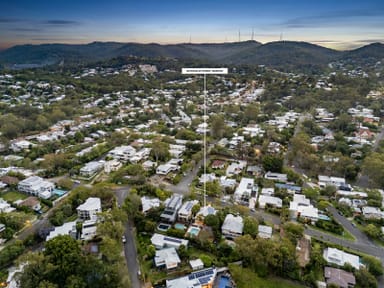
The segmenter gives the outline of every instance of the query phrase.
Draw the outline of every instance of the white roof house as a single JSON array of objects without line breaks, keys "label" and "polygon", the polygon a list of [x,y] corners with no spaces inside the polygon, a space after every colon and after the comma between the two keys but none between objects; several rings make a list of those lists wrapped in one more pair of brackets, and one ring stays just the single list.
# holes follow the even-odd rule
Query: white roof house
[{"label": "white roof house", "polygon": [[268,204],[277,208],[281,208],[282,206],[282,199],[281,199],[277,197],[264,195],[260,195],[258,200],[259,202],[259,207],[263,209],[264,209],[267,204]]},{"label": "white roof house", "polygon": [[266,179],[282,182],[286,182],[288,181],[287,174],[275,173],[271,172],[267,172],[264,176],[265,180]]},{"label": "white roof house", "polygon": [[179,257],[175,248],[173,247],[169,247],[171,248],[160,249],[162,250],[157,250],[155,256],[154,261],[157,268],[165,267],[168,270],[177,268],[181,261]]},{"label": "white roof house", "polygon": [[1,198],[0,199],[0,213],[8,213],[13,211],[17,209],[13,207],[11,207],[11,206],[8,202]]},{"label": "white roof house", "polygon": [[262,188],[261,193],[262,195],[266,195],[270,196],[274,195],[274,189],[273,187],[271,188]]},{"label": "white roof house", "polygon": [[123,146],[116,147],[107,153],[107,154],[115,159],[126,162],[127,161],[136,154],[136,149],[131,146],[127,145],[123,145]]},{"label": "white roof house", "polygon": [[77,207],[77,209],[78,217],[83,220],[89,220],[89,219],[93,220],[97,219],[97,213],[99,213],[102,211],[101,208],[101,202],[100,198],[94,197],[90,197],[82,204]]},{"label": "white roof house", "polygon": [[202,269],[204,268],[204,264],[201,259],[197,258],[199,259],[191,260],[189,261],[190,267],[191,265],[192,270],[197,270]]},{"label": "white roof house", "polygon": [[198,212],[196,216],[199,216],[204,218],[205,217],[209,215],[214,215],[218,212],[217,211],[214,207],[208,205],[208,206],[201,207],[199,212]]},{"label": "white roof house", "polygon": [[165,206],[166,206],[163,212],[160,216],[160,218],[164,221],[172,223],[176,220],[177,216],[177,214],[182,205],[182,202],[183,196],[179,194],[173,194],[172,196],[165,201]]},{"label": "white roof house", "polygon": [[362,212],[364,217],[367,218],[374,218],[379,219],[384,218],[384,212],[379,209],[380,208],[369,206],[366,206],[362,207]]},{"label": "white roof house", "polygon": [[94,175],[98,172],[102,170],[104,167],[104,163],[95,161],[93,161],[86,163],[80,170],[80,175],[84,176],[85,177],[90,177]]},{"label": "white roof house", "polygon": [[243,177],[240,182],[234,193],[234,196],[236,201],[247,200],[250,198],[254,187],[254,179],[250,178],[247,178]]},{"label": "white roof house", "polygon": [[73,222],[68,222],[63,224],[63,225],[57,227],[47,235],[46,240],[47,241],[48,241],[60,235],[71,235],[74,233],[76,233],[76,221],[71,221]]},{"label": "white roof house", "polygon": [[258,237],[259,237],[263,238],[268,239],[272,237],[272,227],[264,225],[259,225],[258,228]]},{"label": "white roof house", "polygon": [[325,250],[324,248],[323,256],[325,260],[329,263],[332,263],[337,265],[342,266],[347,263],[348,263],[353,267],[356,269],[360,269],[360,260],[359,256],[348,253],[345,252],[336,248],[326,248]]},{"label": "white roof house", "polygon": [[225,219],[221,228],[223,236],[230,239],[233,239],[237,237],[242,235],[244,226],[243,219],[241,216],[235,216],[231,214],[227,214]]},{"label": "white roof house", "polygon": [[346,186],[346,182],[345,178],[329,176],[319,175],[318,178],[318,184],[320,187],[324,187],[328,185],[333,186],[339,187],[340,186]]},{"label": "white roof house", "polygon": [[179,221],[183,221],[186,222],[190,220],[192,216],[192,210],[193,206],[194,206],[200,202],[197,200],[192,200],[190,201],[186,201],[181,207],[178,212],[178,217]]},{"label": "white roof house", "polygon": [[235,179],[228,178],[225,176],[221,176],[219,179],[219,185],[224,188],[228,187],[229,188],[233,188],[235,187],[237,183]]},{"label": "white roof house", "polygon": [[195,288],[212,287],[214,282],[216,278],[216,272],[217,274],[216,268],[207,268],[207,269],[195,271],[185,276],[180,277],[175,279],[167,280],[166,281],[166,287],[169,288]]},{"label": "white roof house", "polygon": [[299,217],[309,219],[312,221],[317,221],[319,217],[318,212],[318,208],[316,208],[309,202],[311,201],[304,196],[306,195],[300,194],[294,194],[293,201],[290,202],[290,206],[289,209],[291,214],[293,218],[297,218]]},{"label": "white roof house", "polygon": [[209,173],[211,174],[202,174],[199,179],[199,183],[202,184],[215,181],[216,179],[216,175],[213,173]]},{"label": "white roof house", "polygon": [[40,177],[36,176],[32,176],[23,180],[18,183],[18,190],[25,193],[31,194],[31,195],[46,199],[47,196],[50,197],[51,193],[55,186],[54,184]]},{"label": "white roof house", "polygon": [[160,200],[157,198],[149,198],[145,196],[141,197],[142,208],[142,212],[145,213],[151,209],[153,208],[160,207]]},{"label": "white roof house", "polygon": [[177,249],[182,245],[184,245],[186,248],[188,245],[188,240],[168,236],[156,233],[151,237],[151,242],[155,247],[157,249],[161,249],[169,247],[173,247],[176,249]]},{"label": "white roof house", "polygon": [[237,162],[233,162],[227,167],[226,172],[226,176],[233,176],[241,173],[242,170],[246,167],[247,163],[246,161],[239,161]]}]

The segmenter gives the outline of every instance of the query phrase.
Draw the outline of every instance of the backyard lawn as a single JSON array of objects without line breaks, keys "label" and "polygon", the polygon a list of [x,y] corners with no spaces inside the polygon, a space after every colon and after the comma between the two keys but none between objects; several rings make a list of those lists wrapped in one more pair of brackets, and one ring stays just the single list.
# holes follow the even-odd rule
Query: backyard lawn
[{"label": "backyard lawn", "polygon": [[17,200],[22,200],[27,198],[29,196],[25,194],[17,191],[10,191],[8,192],[2,193],[0,196],[2,198],[8,202],[12,203]]},{"label": "backyard lawn", "polygon": [[231,265],[229,266],[232,277],[238,288],[305,288],[306,286],[301,285],[291,281],[287,280],[281,278],[273,277],[262,278],[257,276],[252,270],[235,265]]}]

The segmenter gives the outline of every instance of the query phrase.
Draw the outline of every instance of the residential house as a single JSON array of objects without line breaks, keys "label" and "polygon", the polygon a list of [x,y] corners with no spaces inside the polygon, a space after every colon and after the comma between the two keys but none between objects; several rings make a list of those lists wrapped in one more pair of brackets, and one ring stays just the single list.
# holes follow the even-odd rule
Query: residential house
[{"label": "residential house", "polygon": [[275,173],[268,171],[264,176],[265,179],[267,179],[280,182],[286,182],[288,181],[287,176],[287,174]]},{"label": "residential house", "polygon": [[206,268],[208,269],[200,270],[196,271],[189,274],[188,275],[177,278],[176,279],[166,280],[166,287],[169,288],[212,288],[214,284],[216,277],[217,273],[216,268]]},{"label": "residential house", "polygon": [[331,285],[331,284],[335,285],[340,288],[351,288],[355,286],[356,282],[355,275],[354,277],[353,273],[344,271],[345,270],[329,267],[325,267],[324,270],[324,276],[326,280],[327,285]]},{"label": "residential house", "polygon": [[237,183],[235,179],[228,178],[225,176],[221,176],[219,179],[219,183],[220,187],[224,188],[224,189],[228,188],[233,189],[235,188]]},{"label": "residential house", "polygon": [[192,217],[192,210],[193,206],[194,206],[200,202],[197,200],[191,200],[186,202],[185,202],[181,207],[178,212],[178,220],[182,222],[188,222]]},{"label": "residential house", "polygon": [[163,212],[160,216],[162,220],[170,223],[174,223],[177,217],[177,214],[182,205],[182,202],[183,196],[179,194],[173,194],[171,198],[167,199],[165,202],[165,208]]},{"label": "residential house", "polygon": [[363,207],[362,208],[362,212],[364,217],[368,219],[380,219],[384,218],[384,212],[379,209],[380,208],[369,206],[365,206]]},{"label": "residential house", "polygon": [[108,174],[112,172],[116,171],[122,167],[122,163],[115,159],[109,161],[106,161],[104,164],[104,172]]},{"label": "residential house", "polygon": [[272,196],[274,195],[274,188],[272,187],[268,188],[262,188],[261,191],[261,195],[265,195]]},{"label": "residential house", "polygon": [[211,215],[216,215],[217,211],[215,208],[209,205],[201,207],[199,212],[197,213],[196,217],[204,219],[206,216]]},{"label": "residential house", "polygon": [[186,146],[182,145],[170,144],[169,147],[169,152],[172,157],[177,158],[181,158],[181,157],[186,149]]},{"label": "residential house", "polygon": [[227,214],[225,219],[221,228],[223,236],[228,239],[234,239],[237,237],[242,235],[244,226],[243,219],[241,216],[235,216],[231,214]]},{"label": "residential house", "polygon": [[329,176],[319,175],[318,178],[318,185],[322,188],[324,188],[326,186],[334,186],[338,187],[343,186],[341,187],[348,186],[346,182],[345,178]]},{"label": "residential house", "polygon": [[161,175],[166,175],[173,171],[176,171],[180,169],[180,166],[178,165],[173,164],[168,161],[167,163],[159,165],[156,170],[156,174]]},{"label": "residential house", "polygon": [[226,162],[222,160],[214,160],[212,164],[211,163],[211,168],[214,169],[224,169],[225,167]]},{"label": "residential house", "polygon": [[146,161],[142,163],[142,166],[144,170],[148,171],[157,166],[157,163],[150,160],[146,160]]},{"label": "residential house", "polygon": [[258,200],[259,202],[259,208],[260,208],[264,209],[266,205],[272,206],[278,208],[282,208],[282,201],[281,199],[277,197],[264,195],[260,195]]},{"label": "residential house", "polygon": [[255,166],[248,166],[246,171],[248,175],[254,176],[256,177],[260,177],[262,175],[263,169],[261,166],[257,166],[253,165]]},{"label": "residential house", "polygon": [[35,197],[31,196],[20,202],[19,206],[24,206],[29,208],[35,211],[40,211],[41,209],[40,201]]},{"label": "residential house", "polygon": [[255,185],[254,183],[254,179],[250,178],[247,178],[243,177],[240,182],[234,193],[234,195],[235,201],[240,202],[244,202],[248,203],[248,202],[252,195],[252,193],[255,194],[256,192],[254,189]]},{"label": "residential house", "polygon": [[199,259],[191,260],[189,261],[190,267],[191,265],[192,270],[200,270],[204,268],[204,264],[201,259],[197,258]]},{"label": "residential house", "polygon": [[104,163],[102,162],[93,161],[86,163],[86,165],[81,168],[80,171],[80,175],[84,177],[92,177],[99,172],[104,168]]},{"label": "residential house", "polygon": [[78,206],[76,210],[77,210],[78,216],[81,220],[94,220],[98,218],[97,214],[102,212],[101,211],[101,202],[100,198],[94,197],[89,197],[84,203]]},{"label": "residential house", "polygon": [[259,225],[258,228],[258,237],[262,238],[269,239],[272,237],[272,227],[264,225]]},{"label": "residential house", "polygon": [[360,269],[360,257],[343,251],[336,248],[331,248],[329,247],[325,249],[324,248],[323,257],[328,263],[332,263],[340,266],[344,266],[347,262],[348,263],[353,267],[358,270]]},{"label": "residential house", "polygon": [[0,213],[7,213],[12,212],[16,210],[13,206],[12,208],[11,205],[6,201],[2,198],[0,198]]},{"label": "residential house", "polygon": [[142,198],[141,196],[142,210],[142,211],[144,214],[153,208],[161,207],[160,206],[161,202],[160,201],[158,198],[151,198],[144,196]]},{"label": "residential house", "polygon": [[18,190],[21,192],[27,193],[41,198],[46,199],[50,198],[52,194],[52,190],[53,190],[55,186],[53,183],[49,182],[38,176],[32,176],[23,180],[18,183]]},{"label": "residential house", "polygon": [[237,162],[233,162],[227,167],[226,172],[226,176],[234,176],[240,174],[243,170],[246,167],[247,163],[246,161],[239,161]]},{"label": "residential house", "polygon": [[202,174],[199,179],[199,184],[202,184],[215,181],[216,179],[216,175],[213,173],[209,173],[211,174]]},{"label": "residential house", "polygon": [[158,250],[170,247],[174,247],[175,249],[179,249],[180,246],[183,245],[186,247],[188,246],[188,240],[168,236],[156,233],[151,237],[151,242],[155,247]]},{"label": "residential house", "polygon": [[166,270],[170,270],[175,269],[178,267],[181,262],[181,261],[175,248],[173,247],[169,247],[171,248],[160,249],[162,250],[157,250],[154,259],[155,266],[158,268],[165,268]]},{"label": "residential house", "polygon": [[293,199],[294,200],[290,202],[290,205],[289,210],[292,218],[296,219],[298,218],[307,219],[313,222],[315,222],[319,219],[318,208],[316,208],[309,202],[311,201],[304,196],[306,195],[300,194],[294,194]]},{"label": "residential house", "polygon": [[76,237],[76,221],[71,221],[73,222],[67,222],[60,226],[54,227],[54,231],[53,229],[48,235],[47,234],[46,241],[48,241],[60,235],[69,235],[74,238]]},{"label": "residential house", "polygon": [[119,146],[108,152],[108,156],[110,156],[117,160],[124,162],[128,162],[130,158],[134,156],[136,153],[136,149],[129,145],[122,145],[124,146]]}]

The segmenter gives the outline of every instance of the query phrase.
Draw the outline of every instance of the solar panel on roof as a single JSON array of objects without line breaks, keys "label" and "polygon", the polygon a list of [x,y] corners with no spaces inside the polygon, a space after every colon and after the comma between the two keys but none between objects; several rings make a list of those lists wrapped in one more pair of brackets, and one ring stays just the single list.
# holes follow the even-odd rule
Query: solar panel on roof
[{"label": "solar panel on roof", "polygon": [[201,285],[206,284],[210,281],[211,277],[202,277],[204,278],[199,278],[199,281]]}]

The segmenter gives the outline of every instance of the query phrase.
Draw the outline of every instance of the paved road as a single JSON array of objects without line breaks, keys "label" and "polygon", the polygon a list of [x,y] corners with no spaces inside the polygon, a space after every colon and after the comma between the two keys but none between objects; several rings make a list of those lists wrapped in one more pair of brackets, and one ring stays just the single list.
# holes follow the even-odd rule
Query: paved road
[{"label": "paved road", "polygon": [[197,174],[199,170],[202,165],[203,161],[202,160],[198,162],[192,170],[187,173],[187,175],[182,178],[180,182],[176,185],[168,185],[166,188],[174,193],[182,194],[183,195],[188,194],[190,189],[190,185]]},{"label": "paved road", "polygon": [[[360,172],[359,177],[356,182],[356,185],[360,187],[366,188],[370,188],[370,186],[369,177],[366,175]],[[384,126],[382,126],[382,128],[379,134],[378,134],[372,147],[372,151],[378,150],[377,149],[378,147],[380,142],[384,137]]]},{"label": "paved road", "polygon": [[304,233],[314,238],[325,241],[330,242],[334,244],[342,245],[344,247],[348,248],[365,253],[370,255],[375,256],[380,258],[383,263],[384,259],[384,249],[373,244],[362,243],[358,241],[353,241],[337,237],[309,227],[305,229]]},{"label": "paved road", "polygon": [[346,230],[354,236],[357,242],[364,243],[369,245],[374,244],[367,236],[367,235],[362,232],[357,228],[353,226],[351,222],[346,218],[338,213],[338,210],[332,206],[328,206],[327,208],[337,222],[343,226]]},{"label": "paved road", "polygon": [[[124,249],[125,257],[129,274],[130,275],[131,285],[132,288],[138,288],[142,287],[141,282],[138,276],[139,267],[136,246],[135,241],[134,228],[134,224],[130,219],[125,225],[125,230],[124,234],[126,239],[126,243],[124,245]],[[116,195],[117,199],[119,205],[122,205],[129,192],[129,186],[123,186],[125,187],[120,187],[115,190]]]}]

